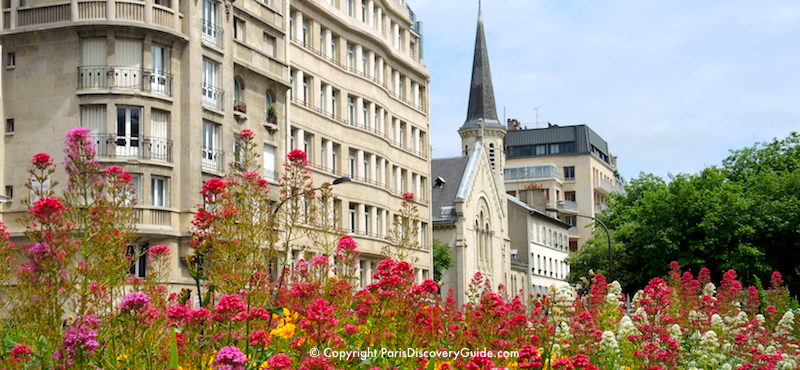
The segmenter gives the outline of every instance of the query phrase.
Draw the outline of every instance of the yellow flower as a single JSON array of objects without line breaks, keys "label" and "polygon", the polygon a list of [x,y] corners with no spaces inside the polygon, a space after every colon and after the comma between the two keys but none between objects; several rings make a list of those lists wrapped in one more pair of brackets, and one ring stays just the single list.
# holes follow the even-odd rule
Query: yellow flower
[{"label": "yellow flower", "polygon": [[278,328],[271,330],[270,335],[285,338],[289,338],[293,337],[295,332],[296,326],[290,323],[286,323],[278,327]]},{"label": "yellow flower", "polygon": [[267,361],[265,361],[261,363],[260,368],[261,369],[268,369],[269,367],[269,365]]},{"label": "yellow flower", "polygon": [[[444,365],[452,366],[451,363],[452,362],[446,361],[448,362],[443,362],[438,364],[436,368],[436,370],[441,370],[446,366]],[[450,368],[452,368],[451,366]]]}]

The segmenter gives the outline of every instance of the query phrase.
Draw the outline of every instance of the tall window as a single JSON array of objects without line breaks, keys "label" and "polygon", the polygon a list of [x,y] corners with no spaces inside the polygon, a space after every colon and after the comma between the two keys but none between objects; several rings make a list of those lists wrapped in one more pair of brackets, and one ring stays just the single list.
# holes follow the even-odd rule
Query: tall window
[{"label": "tall window", "polygon": [[116,62],[114,78],[114,87],[126,89],[141,90],[142,86],[142,76],[141,72],[142,56],[142,41],[129,39],[115,39],[115,56]]},{"label": "tall window", "polygon": [[135,174],[131,174],[134,193],[133,198],[131,201],[133,204],[142,204],[142,196],[143,192],[142,187],[142,174]]},{"label": "tall window", "polygon": [[151,159],[163,161],[171,161],[171,144],[168,139],[168,135],[170,114],[168,111],[152,109],[150,114],[151,118],[151,124],[150,129],[151,137],[149,138]]},{"label": "tall window", "polygon": [[350,71],[355,70],[355,48],[353,44],[348,42],[347,47],[347,67]]},{"label": "tall window", "polygon": [[569,181],[574,181],[575,179],[575,167],[573,166],[567,166],[569,167],[564,167],[564,180]]},{"label": "tall window", "polygon": [[332,90],[330,100],[331,98],[330,105],[330,111],[332,116],[335,117],[337,116],[337,97],[338,93],[337,90]]},{"label": "tall window", "polygon": [[218,3],[213,0],[204,0],[203,5],[203,21],[202,34],[203,40],[217,46],[221,46],[221,33],[218,24]]},{"label": "tall window", "polygon": [[357,163],[356,158],[356,154],[352,149],[349,153],[349,176],[354,178],[355,176],[356,178],[356,169]]},{"label": "tall window", "polygon": [[222,153],[218,150],[219,144],[219,125],[210,122],[204,121],[203,126],[202,160],[203,168],[214,170],[221,170]]},{"label": "tall window", "polygon": [[203,104],[219,109],[221,108],[220,102],[221,100],[221,92],[218,88],[218,64],[212,60],[204,58],[203,62],[202,98]]},{"label": "tall window", "polygon": [[351,124],[355,124],[356,118],[356,108],[355,97],[351,96],[348,96],[348,122]]},{"label": "tall window", "polygon": [[145,244],[131,244],[133,245],[128,245],[126,254],[131,261],[131,265],[129,270],[130,274],[135,276],[139,278],[146,278],[146,265],[148,254],[148,246]]},{"label": "tall window", "polygon": [[234,87],[233,91],[234,95],[234,109],[241,112],[245,112],[246,108],[244,96],[244,86],[239,77],[234,79]]},{"label": "tall window", "polygon": [[307,45],[309,42],[308,37],[310,25],[309,26],[309,21],[305,18],[302,23],[302,27],[301,32],[302,30],[301,37],[301,41],[303,45]]},{"label": "tall window", "polygon": [[117,113],[116,148],[116,155],[124,157],[139,157],[140,137],[141,129],[140,122],[142,107],[129,107],[117,106]]},{"label": "tall window", "polygon": [[234,39],[243,42],[245,41],[245,22],[241,18],[235,17],[234,16],[233,29],[234,35]]},{"label": "tall window", "polygon": [[155,93],[164,94],[169,94],[172,92],[168,88],[168,82],[167,78],[168,74],[168,48],[154,44],[151,47],[152,70],[151,79],[151,91]]},{"label": "tall window", "polygon": [[275,57],[276,46],[276,42],[277,42],[276,38],[264,32],[263,37],[263,42],[264,46],[263,47],[265,52],[268,56]]},{"label": "tall window", "polygon": [[340,145],[336,144],[333,145],[333,150],[331,154],[332,162],[331,164],[331,168],[334,173],[338,172],[338,163],[339,157]]},{"label": "tall window", "polygon": [[[106,104],[94,104],[90,105],[80,105],[80,112],[81,126],[90,129],[92,134],[103,134],[107,132],[106,121]],[[104,155],[107,153],[101,152],[102,148],[98,148],[99,154]]]},{"label": "tall window", "polygon": [[352,203],[350,203],[348,211],[349,215],[349,224],[350,232],[355,232],[356,230],[357,224],[356,209],[357,205]]},{"label": "tall window", "polygon": [[347,12],[348,16],[352,16],[351,17],[355,15],[355,0],[346,0],[347,8]]},{"label": "tall window", "polygon": [[275,154],[276,150],[275,146],[265,144],[263,151],[263,159],[264,177],[271,179],[277,179],[277,174],[275,164]]},{"label": "tall window", "polygon": [[164,207],[168,206],[168,190],[167,188],[168,180],[166,177],[158,176],[151,176],[151,205],[153,206]]}]

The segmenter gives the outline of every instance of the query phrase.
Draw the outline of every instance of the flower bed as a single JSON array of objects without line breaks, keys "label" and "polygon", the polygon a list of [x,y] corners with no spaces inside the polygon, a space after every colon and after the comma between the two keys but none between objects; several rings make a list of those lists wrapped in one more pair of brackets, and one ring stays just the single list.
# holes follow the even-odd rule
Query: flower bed
[{"label": "flower bed", "polygon": [[[701,270],[696,277],[673,263],[666,278],[653,278],[626,310],[619,283],[608,284],[602,275],[594,275],[587,296],[579,296],[573,288],[563,287],[542,298],[528,302],[477,274],[468,288],[470,301],[462,305],[432,281],[415,282],[414,267],[407,261],[386,259],[379,263],[368,286],[354,287],[358,255],[356,241],[346,236],[319,239],[318,255],[290,266],[281,261],[286,234],[275,235],[263,222],[281,222],[284,227],[303,217],[308,224],[315,199],[330,196],[330,188],[311,186],[304,152],[290,152],[281,183],[281,203],[267,203],[267,183],[250,168],[223,179],[211,179],[201,188],[205,206],[195,215],[192,244],[195,253],[186,260],[198,287],[194,292],[171,293],[161,283],[167,275],[171,248],[163,244],[150,248],[148,265],[152,272],[145,281],[126,274],[133,257],[123,251],[133,232],[130,209],[131,179],[119,166],[101,170],[85,132],[77,129],[69,134],[65,167],[70,176],[64,196],[56,196],[50,188],[30,186],[38,199],[30,205],[27,234],[32,244],[13,247],[6,232],[0,240],[0,277],[6,285],[5,313],[0,330],[3,340],[0,367],[23,368],[342,369],[358,368],[485,369],[501,367],[528,369],[604,369],[637,368],[762,369],[798,367],[798,317],[779,273],[774,273],[768,289],[743,288],[732,270],[725,273],[718,289],[711,281],[709,271]],[[56,170],[48,155],[37,153],[31,166],[32,177],[39,185]],[[403,217],[414,218],[413,194],[404,195]],[[255,148],[253,132],[241,133],[247,151]],[[408,233],[396,232],[400,244]],[[246,153],[243,163],[257,162]],[[202,291],[197,303],[190,297]],[[396,222],[399,228],[414,222]],[[325,218],[314,224],[325,226]]]}]

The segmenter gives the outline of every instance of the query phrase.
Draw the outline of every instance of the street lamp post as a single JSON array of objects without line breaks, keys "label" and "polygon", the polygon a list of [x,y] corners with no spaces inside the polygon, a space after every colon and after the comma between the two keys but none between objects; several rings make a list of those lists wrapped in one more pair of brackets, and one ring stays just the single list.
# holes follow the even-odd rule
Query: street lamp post
[{"label": "street lamp post", "polygon": [[[597,218],[595,217],[577,214],[574,215],[577,217],[582,217],[594,220],[597,223],[601,225],[605,232],[607,237],[608,253],[608,273],[607,280],[610,279],[613,274],[613,270],[612,247],[611,238],[609,230],[606,224]],[[546,211],[551,212],[559,212],[559,209],[555,208],[546,208]]]}]

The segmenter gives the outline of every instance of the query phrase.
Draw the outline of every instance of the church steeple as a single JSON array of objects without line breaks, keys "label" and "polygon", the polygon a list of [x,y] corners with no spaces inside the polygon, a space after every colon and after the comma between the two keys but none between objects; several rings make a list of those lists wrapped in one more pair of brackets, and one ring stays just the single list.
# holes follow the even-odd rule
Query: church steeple
[{"label": "church steeple", "polygon": [[475,127],[479,126],[479,119],[482,119],[485,126],[504,126],[498,120],[491,75],[488,52],[484,32],[482,17],[481,5],[479,0],[479,6],[477,28],[475,43],[471,83],[468,107],[467,117],[462,128]]}]

